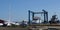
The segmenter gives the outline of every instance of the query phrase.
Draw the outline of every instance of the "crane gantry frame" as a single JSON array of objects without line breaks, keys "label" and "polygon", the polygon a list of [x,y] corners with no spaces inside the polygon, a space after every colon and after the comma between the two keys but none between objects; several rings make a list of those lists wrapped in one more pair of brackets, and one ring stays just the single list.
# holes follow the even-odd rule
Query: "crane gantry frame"
[{"label": "crane gantry frame", "polygon": [[30,16],[31,14],[29,13],[32,13],[32,20],[34,20],[34,15],[37,14],[44,14],[44,22],[48,22],[48,12],[44,10],[41,10],[44,12],[35,12],[28,10],[28,17],[29,23],[28,21],[29,25],[31,24],[30,20],[31,22]]}]

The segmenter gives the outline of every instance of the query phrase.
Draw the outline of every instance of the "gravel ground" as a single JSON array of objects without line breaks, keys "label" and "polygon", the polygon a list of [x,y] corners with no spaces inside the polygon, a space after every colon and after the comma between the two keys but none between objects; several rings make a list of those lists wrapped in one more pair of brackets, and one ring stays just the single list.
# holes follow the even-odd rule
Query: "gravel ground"
[{"label": "gravel ground", "polygon": [[27,28],[23,28],[15,27],[17,28],[13,27],[0,27],[0,30],[28,30]]}]

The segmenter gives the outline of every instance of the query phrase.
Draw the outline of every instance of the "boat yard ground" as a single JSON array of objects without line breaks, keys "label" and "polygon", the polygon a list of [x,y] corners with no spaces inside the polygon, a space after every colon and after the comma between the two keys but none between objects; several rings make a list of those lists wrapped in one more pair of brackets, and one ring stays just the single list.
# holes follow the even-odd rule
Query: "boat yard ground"
[{"label": "boat yard ground", "polygon": [[[31,28],[34,26],[32,25],[28,27],[24,28],[18,27],[0,27],[0,30],[30,30],[28,29],[37,30],[41,30],[51,28],[55,28],[60,30],[60,24],[46,24],[42,25],[37,25],[39,26],[33,25],[36,26],[38,28]],[[29,29],[29,27],[30,27],[30,28]]]}]

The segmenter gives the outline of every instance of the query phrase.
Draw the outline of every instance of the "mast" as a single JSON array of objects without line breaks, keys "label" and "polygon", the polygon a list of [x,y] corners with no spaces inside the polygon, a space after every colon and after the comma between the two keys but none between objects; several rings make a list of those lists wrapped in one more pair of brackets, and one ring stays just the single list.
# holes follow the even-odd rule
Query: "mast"
[{"label": "mast", "polygon": [[12,17],[11,14],[12,16],[11,11],[11,0],[9,3],[9,17],[8,21],[7,26],[11,26],[11,23],[10,25]]}]

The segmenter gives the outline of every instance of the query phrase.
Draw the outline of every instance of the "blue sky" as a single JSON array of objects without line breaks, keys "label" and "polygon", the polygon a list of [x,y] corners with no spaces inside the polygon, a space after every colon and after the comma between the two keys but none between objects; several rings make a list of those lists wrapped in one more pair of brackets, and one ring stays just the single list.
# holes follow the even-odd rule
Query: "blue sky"
[{"label": "blue sky", "polygon": [[[49,15],[49,19],[50,19],[52,15],[57,14],[57,15],[59,18],[60,20],[60,11],[59,13],[60,9],[60,0],[0,0],[0,19],[9,20],[9,17],[11,16],[11,20],[10,18],[11,21],[15,21],[28,20],[28,10],[34,11],[38,11],[36,12],[41,11],[43,10],[41,9],[43,9],[47,11],[48,11]],[[10,11],[10,15],[9,14]]]}]

